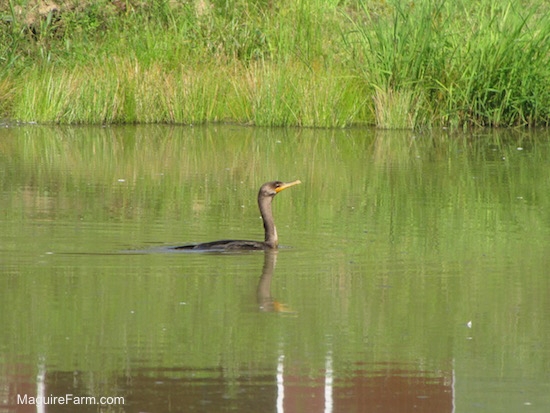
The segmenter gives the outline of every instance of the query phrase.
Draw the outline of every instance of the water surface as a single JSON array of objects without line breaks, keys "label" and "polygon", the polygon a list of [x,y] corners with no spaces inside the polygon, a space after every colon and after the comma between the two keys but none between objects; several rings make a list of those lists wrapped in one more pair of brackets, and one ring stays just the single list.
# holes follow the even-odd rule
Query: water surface
[{"label": "water surface", "polygon": [[[0,412],[329,412],[546,412],[550,402],[550,287],[548,278],[550,227],[550,149],[548,132],[481,132],[467,135],[385,132],[361,129],[341,130],[266,129],[231,126],[189,127],[162,126],[71,128],[20,126],[0,129]],[[168,246],[226,238],[263,239],[262,228],[255,197],[261,183],[276,179],[304,182],[279,194],[273,204],[282,249],[275,253],[215,254],[168,253]],[[21,403],[21,397],[73,397],[65,404],[55,402],[45,407]],[[125,403],[96,405],[74,403],[75,398],[123,397]]]}]

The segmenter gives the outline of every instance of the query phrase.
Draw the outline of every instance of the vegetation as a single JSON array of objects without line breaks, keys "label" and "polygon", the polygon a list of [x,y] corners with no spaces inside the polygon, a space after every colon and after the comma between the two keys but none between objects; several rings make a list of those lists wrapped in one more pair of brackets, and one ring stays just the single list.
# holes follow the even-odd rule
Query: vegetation
[{"label": "vegetation", "polygon": [[0,117],[26,122],[87,123],[198,123],[224,121],[270,126],[338,127],[365,124],[386,128],[547,125],[550,121],[550,7],[542,0],[422,0],[418,1],[386,0],[239,0],[149,1],[125,0],[75,1],[8,0],[0,2]]}]

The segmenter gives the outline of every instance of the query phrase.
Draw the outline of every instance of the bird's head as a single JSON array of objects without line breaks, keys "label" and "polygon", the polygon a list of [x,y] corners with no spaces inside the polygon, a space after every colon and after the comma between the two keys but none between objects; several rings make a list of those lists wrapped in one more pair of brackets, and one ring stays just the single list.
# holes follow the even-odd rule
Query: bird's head
[{"label": "bird's head", "polygon": [[302,183],[299,179],[291,182],[286,183],[279,181],[274,181],[263,184],[260,189],[259,195],[263,197],[272,197],[283,190],[295,185]]}]

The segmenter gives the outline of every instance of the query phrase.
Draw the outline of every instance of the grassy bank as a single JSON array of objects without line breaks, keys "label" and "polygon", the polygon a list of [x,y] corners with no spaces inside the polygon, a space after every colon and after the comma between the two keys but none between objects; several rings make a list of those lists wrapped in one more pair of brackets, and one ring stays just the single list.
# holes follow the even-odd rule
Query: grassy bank
[{"label": "grassy bank", "polygon": [[439,126],[483,126],[548,125],[550,117],[550,17],[544,0],[465,0],[454,2],[427,0],[417,2],[393,1],[282,0],[278,2],[263,0],[214,1],[166,2],[109,1],[89,2],[64,1],[44,3],[32,0],[0,2],[2,18],[0,38],[0,117],[24,121],[71,123],[197,123],[227,121],[258,125],[292,125],[314,127],[341,127],[356,124],[375,125],[382,128],[409,128]]}]

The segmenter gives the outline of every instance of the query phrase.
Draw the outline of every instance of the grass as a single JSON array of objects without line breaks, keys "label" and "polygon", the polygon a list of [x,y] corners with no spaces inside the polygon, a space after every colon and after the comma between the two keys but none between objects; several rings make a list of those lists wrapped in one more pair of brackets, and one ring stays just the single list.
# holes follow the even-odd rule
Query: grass
[{"label": "grass", "polygon": [[395,2],[390,21],[363,9],[366,21],[352,20],[356,36],[349,46],[355,51],[357,67],[364,77],[372,80],[378,125],[384,127],[404,125],[463,125],[500,126],[548,124],[549,114],[548,109],[549,95],[545,86],[550,79],[549,65],[550,53],[550,20],[541,2],[526,9],[526,2],[516,1],[498,2],[489,0],[449,2],[442,0],[435,0],[418,3]]},{"label": "grass", "polygon": [[464,0],[456,2],[428,0],[418,2],[392,1],[265,1],[226,1],[164,2],[59,2],[57,9],[41,12],[42,1],[8,1],[1,12],[0,45],[0,117],[26,121],[65,123],[200,123],[226,121],[265,126],[341,127],[353,125],[374,125],[385,128],[547,125],[550,120],[550,16],[543,0]]}]

